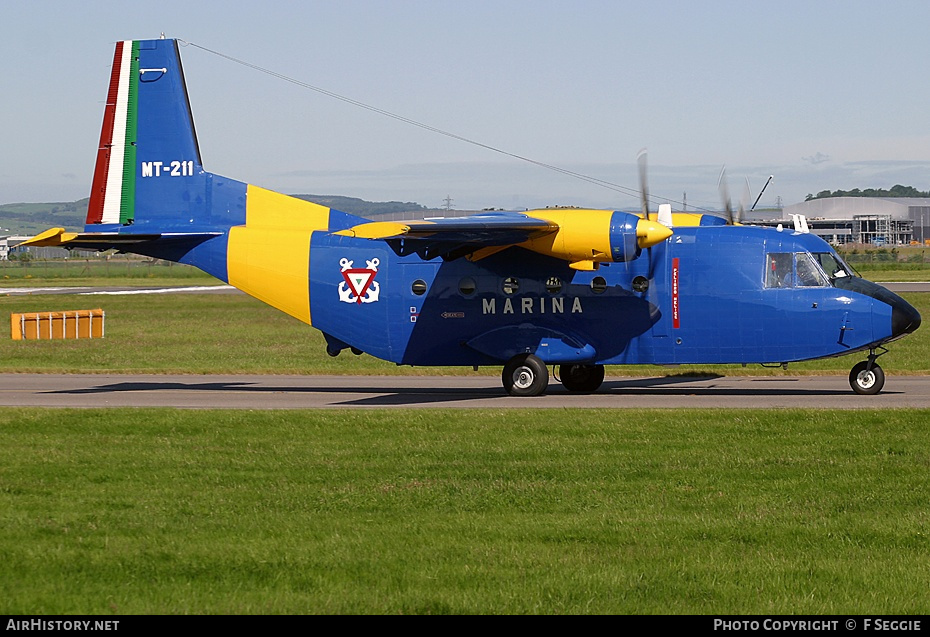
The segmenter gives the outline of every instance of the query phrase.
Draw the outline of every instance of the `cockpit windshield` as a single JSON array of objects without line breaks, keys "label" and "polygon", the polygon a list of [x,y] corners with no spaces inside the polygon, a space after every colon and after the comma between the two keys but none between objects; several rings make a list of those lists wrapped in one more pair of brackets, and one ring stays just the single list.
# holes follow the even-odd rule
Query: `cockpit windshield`
[{"label": "cockpit windshield", "polygon": [[831,281],[840,278],[853,276],[852,270],[837,254],[830,252],[813,253],[813,255]]},{"label": "cockpit windshield", "polygon": [[766,253],[766,265],[763,288],[823,287],[835,284],[837,280],[853,278],[852,270],[839,256],[831,252],[809,253],[810,252],[780,253]]},{"label": "cockpit windshield", "polygon": [[826,286],[828,283],[820,269],[816,266],[811,254],[799,252],[795,254],[796,266],[796,284],[801,287]]}]

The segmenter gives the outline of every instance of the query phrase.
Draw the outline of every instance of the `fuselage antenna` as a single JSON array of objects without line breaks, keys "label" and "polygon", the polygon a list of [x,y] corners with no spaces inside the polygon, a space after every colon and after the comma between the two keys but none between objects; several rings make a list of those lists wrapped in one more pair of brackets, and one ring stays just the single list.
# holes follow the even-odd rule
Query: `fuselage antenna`
[{"label": "fuselage antenna", "polygon": [[765,190],[769,184],[773,179],[774,175],[770,175],[768,179],[763,187],[760,192],[750,210],[751,212],[755,208],[762,196]]}]

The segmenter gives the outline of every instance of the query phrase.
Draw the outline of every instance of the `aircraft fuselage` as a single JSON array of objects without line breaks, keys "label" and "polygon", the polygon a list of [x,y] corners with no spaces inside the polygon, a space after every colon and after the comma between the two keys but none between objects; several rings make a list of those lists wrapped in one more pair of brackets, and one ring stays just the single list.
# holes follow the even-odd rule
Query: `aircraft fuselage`
[{"label": "aircraft fuselage", "polygon": [[[514,247],[475,262],[466,259],[425,261],[414,255],[399,257],[383,243],[317,233],[312,238],[309,287],[312,324],[334,340],[395,363],[414,365],[496,365],[520,353],[533,353],[546,363],[633,364],[781,363],[841,355],[894,339],[892,309],[916,314],[905,301],[885,290],[884,300],[875,297],[873,284],[862,281],[853,291],[821,269],[812,280],[798,281],[798,263],[807,264],[810,255],[836,254],[816,235],[744,226],[676,227],[673,236],[628,262],[604,264],[596,271],[575,271],[564,261]],[[354,293],[342,273],[349,261],[371,285],[360,295]],[[792,281],[775,281],[770,270],[773,259],[789,262]]]}]

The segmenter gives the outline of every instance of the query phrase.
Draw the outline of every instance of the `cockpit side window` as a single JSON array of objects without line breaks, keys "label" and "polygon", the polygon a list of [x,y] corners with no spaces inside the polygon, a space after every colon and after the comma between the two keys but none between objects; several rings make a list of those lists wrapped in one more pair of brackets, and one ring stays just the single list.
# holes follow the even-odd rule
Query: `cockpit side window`
[{"label": "cockpit side window", "polygon": [[823,273],[815,263],[811,254],[804,252],[799,252],[795,254],[795,259],[797,278],[797,285],[801,287],[822,287],[828,284],[827,280]]},{"label": "cockpit side window", "polygon": [[837,255],[829,252],[817,253],[813,255],[820,265],[826,274],[831,280],[844,277],[852,276],[850,269]]},{"label": "cockpit side window", "polygon": [[792,286],[793,255],[790,253],[767,253],[766,258],[765,288],[783,288]]}]

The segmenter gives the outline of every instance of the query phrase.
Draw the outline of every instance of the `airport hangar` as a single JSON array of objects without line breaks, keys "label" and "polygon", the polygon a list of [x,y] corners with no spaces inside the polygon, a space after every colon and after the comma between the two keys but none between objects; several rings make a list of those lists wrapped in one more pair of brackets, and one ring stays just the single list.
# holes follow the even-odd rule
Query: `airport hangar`
[{"label": "airport hangar", "polygon": [[758,210],[747,216],[746,222],[774,226],[782,223],[787,228],[793,227],[793,215],[804,215],[810,231],[833,245],[851,243],[881,246],[898,245],[930,245],[930,198],[831,197],[815,199],[787,206],[781,209]]}]

